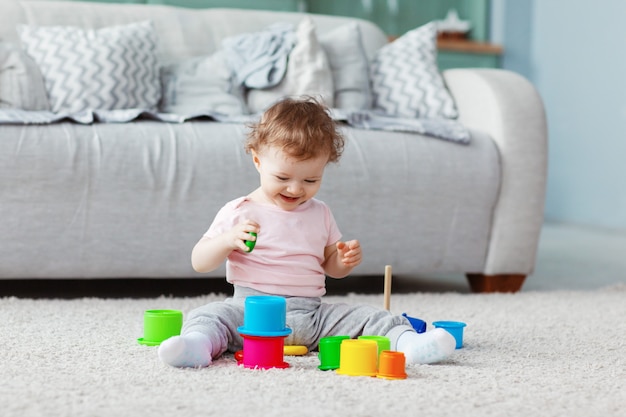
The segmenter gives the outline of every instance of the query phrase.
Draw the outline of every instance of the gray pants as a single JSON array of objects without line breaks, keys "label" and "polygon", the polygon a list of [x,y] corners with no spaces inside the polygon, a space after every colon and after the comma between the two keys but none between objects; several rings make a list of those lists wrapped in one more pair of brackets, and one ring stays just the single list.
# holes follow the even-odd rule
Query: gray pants
[{"label": "gray pants", "polygon": [[[407,331],[415,331],[405,317],[392,315],[389,311],[365,305],[331,304],[323,303],[319,297],[286,297],[286,324],[293,331],[285,340],[285,345],[304,345],[310,350],[315,350],[321,337],[337,335],[347,335],[353,338],[363,335],[380,335],[390,338],[391,350],[395,349],[398,336]],[[268,295],[246,287],[235,286],[233,297],[227,299],[222,302],[213,302],[193,310],[188,315],[181,333],[200,332],[210,337],[213,348],[212,357],[216,358],[226,351],[234,352],[243,348],[243,340],[237,329],[243,322],[245,298],[251,295]]]}]

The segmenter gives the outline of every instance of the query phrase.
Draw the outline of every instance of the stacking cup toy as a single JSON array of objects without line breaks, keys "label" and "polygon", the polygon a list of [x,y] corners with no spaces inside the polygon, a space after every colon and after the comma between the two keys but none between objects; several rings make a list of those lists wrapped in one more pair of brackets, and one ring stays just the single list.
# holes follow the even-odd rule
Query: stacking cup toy
[{"label": "stacking cup toy", "polygon": [[372,340],[347,339],[342,341],[340,352],[340,367],[335,371],[339,374],[354,376],[376,376],[377,372],[378,350],[378,346],[376,342]]},{"label": "stacking cup toy", "polygon": [[239,327],[238,331],[243,339],[243,358],[238,362],[248,368],[285,368],[290,365],[284,361],[284,339],[292,330],[286,327],[286,301],[284,297],[274,296],[249,296],[245,298],[244,311],[244,325]]},{"label": "stacking cup toy", "polygon": [[144,313],[144,336],[138,339],[138,342],[143,345],[154,346],[158,345],[163,341],[173,336],[180,335],[183,319],[183,315],[181,311],[177,310],[146,310]]},{"label": "stacking cup toy", "polygon": [[379,357],[381,353],[382,352],[386,350],[390,350],[390,340],[389,338],[385,336],[369,335],[363,335],[358,337],[358,340],[371,340],[377,343],[378,353]]},{"label": "stacking cup toy", "polygon": [[283,360],[284,340],[284,336],[273,337],[243,335],[243,350],[240,364],[247,368],[257,368],[261,369],[278,368],[286,368],[290,365]]},{"label": "stacking cup toy", "polygon": [[285,346],[284,347],[284,355],[289,356],[302,356],[308,354],[308,350],[307,346],[301,345],[287,345]]},{"label": "stacking cup toy", "polygon": [[258,295],[260,296],[249,296],[245,298],[244,313],[244,325],[238,328],[238,332],[242,334],[257,336],[267,336],[271,337],[278,336],[286,336],[291,333],[291,329],[286,327],[286,302],[284,297]]},{"label": "stacking cup toy", "polygon": [[381,352],[379,356],[379,368],[377,376],[378,378],[387,379],[406,379],[407,375],[405,371],[405,367],[406,361],[404,353],[400,352],[386,350]]},{"label": "stacking cup toy", "polygon": [[463,347],[463,334],[466,323],[455,321],[437,321],[432,323],[436,328],[442,328],[449,332],[449,333],[453,335],[456,341],[456,349],[459,349]]},{"label": "stacking cup toy", "polygon": [[340,364],[340,349],[343,340],[351,339],[346,335],[340,335],[338,336],[330,336],[321,338],[318,345],[318,351],[319,349],[318,357],[320,361],[320,365],[317,367],[321,370],[333,370],[339,368]]}]

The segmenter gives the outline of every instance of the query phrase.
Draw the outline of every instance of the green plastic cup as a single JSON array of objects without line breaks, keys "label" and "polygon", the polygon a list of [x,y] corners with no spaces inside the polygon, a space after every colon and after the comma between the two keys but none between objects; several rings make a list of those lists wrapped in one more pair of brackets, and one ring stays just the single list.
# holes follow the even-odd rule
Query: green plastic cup
[{"label": "green plastic cup", "polygon": [[320,361],[319,369],[324,371],[337,369],[340,365],[340,349],[342,341],[351,338],[346,335],[340,335],[338,336],[330,336],[321,338],[318,347],[319,352],[318,357]]},{"label": "green plastic cup", "polygon": [[371,335],[363,335],[358,337],[358,339],[367,340],[371,340],[376,342],[378,346],[378,354],[379,356],[381,352],[390,350],[390,340],[389,338],[385,336]]},{"label": "green plastic cup", "polygon": [[163,341],[173,336],[180,335],[183,319],[183,315],[181,311],[177,310],[146,310],[144,313],[144,336],[137,341],[142,345],[157,346]]}]

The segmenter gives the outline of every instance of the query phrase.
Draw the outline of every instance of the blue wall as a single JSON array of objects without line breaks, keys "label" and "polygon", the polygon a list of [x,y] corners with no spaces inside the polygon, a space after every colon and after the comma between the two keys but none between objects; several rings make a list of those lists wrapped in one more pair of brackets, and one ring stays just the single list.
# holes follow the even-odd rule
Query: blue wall
[{"label": "blue wall", "polygon": [[522,73],[536,85],[545,103],[549,129],[549,169],[546,208],[546,220],[574,223],[626,230],[626,24],[626,0],[601,0],[594,2],[587,0],[493,0],[492,11],[492,40],[504,45],[503,67]]}]

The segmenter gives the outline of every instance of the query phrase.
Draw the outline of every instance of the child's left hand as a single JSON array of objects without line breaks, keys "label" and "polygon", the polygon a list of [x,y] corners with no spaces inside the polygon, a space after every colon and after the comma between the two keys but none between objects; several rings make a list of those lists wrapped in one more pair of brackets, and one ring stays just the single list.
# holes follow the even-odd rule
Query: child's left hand
[{"label": "child's left hand", "polygon": [[352,241],[342,242],[340,241],[336,243],[336,246],[338,254],[338,258],[343,265],[352,268],[356,266],[361,263],[362,257],[362,252],[360,244],[358,240],[350,240]]}]

